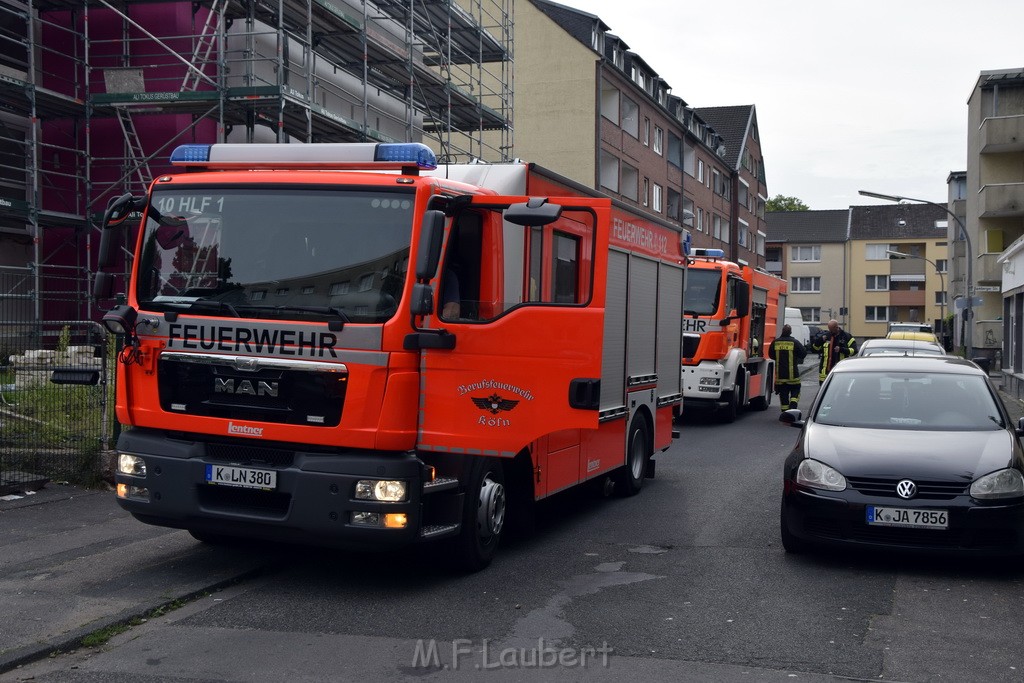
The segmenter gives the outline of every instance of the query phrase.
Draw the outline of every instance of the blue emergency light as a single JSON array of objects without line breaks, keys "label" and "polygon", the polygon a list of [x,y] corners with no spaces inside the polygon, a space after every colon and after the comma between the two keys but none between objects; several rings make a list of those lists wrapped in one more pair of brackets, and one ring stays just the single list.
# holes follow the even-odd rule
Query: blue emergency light
[{"label": "blue emergency light", "polygon": [[421,143],[328,143],[306,144],[244,144],[222,143],[213,145],[191,144],[181,145],[171,153],[170,163],[181,166],[200,166],[208,168],[352,168],[357,167],[400,168],[411,166],[421,170],[434,170],[437,166],[436,156],[430,148]]},{"label": "blue emergency light", "polygon": [[696,248],[694,251],[694,256],[709,258],[724,258],[725,254],[724,250],[715,248]]}]

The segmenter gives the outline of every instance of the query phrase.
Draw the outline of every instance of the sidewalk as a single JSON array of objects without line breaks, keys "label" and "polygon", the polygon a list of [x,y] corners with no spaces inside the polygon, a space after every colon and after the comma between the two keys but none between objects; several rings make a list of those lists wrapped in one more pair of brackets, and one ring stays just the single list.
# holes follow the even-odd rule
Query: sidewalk
[{"label": "sidewalk", "polygon": [[201,545],[186,532],[149,526],[135,520],[118,506],[112,492],[88,490],[51,483],[33,495],[0,501],[0,590],[3,608],[0,623],[0,674],[54,652],[75,649],[86,635],[151,614],[157,608],[213,590],[259,571],[268,562],[261,554],[238,548],[212,548]]}]

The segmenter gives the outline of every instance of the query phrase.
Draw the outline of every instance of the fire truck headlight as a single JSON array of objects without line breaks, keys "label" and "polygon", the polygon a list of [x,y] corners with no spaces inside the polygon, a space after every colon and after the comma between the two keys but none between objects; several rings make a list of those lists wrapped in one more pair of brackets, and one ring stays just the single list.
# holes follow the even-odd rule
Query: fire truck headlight
[{"label": "fire truck headlight", "polygon": [[116,487],[117,496],[121,498],[133,498],[148,501],[149,499],[149,492],[147,488],[122,483],[118,483]]},{"label": "fire truck headlight", "polygon": [[117,472],[121,474],[142,477],[147,476],[147,470],[145,460],[139,456],[124,453],[120,453],[118,457]]},{"label": "fire truck headlight", "polygon": [[395,480],[359,480],[356,485],[355,498],[362,500],[371,500],[389,502],[400,502],[406,500],[407,488],[405,481]]},{"label": "fire truck headlight", "polygon": [[704,377],[699,380],[700,385],[709,386],[719,386],[721,383],[721,379],[717,377]]}]

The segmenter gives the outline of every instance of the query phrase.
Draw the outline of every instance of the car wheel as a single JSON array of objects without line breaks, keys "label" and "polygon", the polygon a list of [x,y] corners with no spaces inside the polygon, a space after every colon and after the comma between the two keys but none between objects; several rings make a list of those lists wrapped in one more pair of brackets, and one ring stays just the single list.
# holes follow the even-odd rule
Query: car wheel
[{"label": "car wheel", "polygon": [[466,490],[461,532],[455,540],[455,558],[459,568],[468,572],[478,571],[488,566],[495,556],[506,518],[507,506],[503,467],[500,461],[489,458],[477,458],[473,465]]},{"label": "car wheel", "polygon": [[635,416],[631,423],[627,443],[626,461],[624,465],[613,473],[614,489],[617,495],[624,497],[636,495],[642,488],[650,455],[649,439],[646,421],[640,416]]},{"label": "car wheel", "polygon": [[790,554],[799,554],[803,552],[807,549],[807,542],[794,536],[790,531],[787,524],[784,503],[780,509],[780,529],[782,544],[785,551]]}]

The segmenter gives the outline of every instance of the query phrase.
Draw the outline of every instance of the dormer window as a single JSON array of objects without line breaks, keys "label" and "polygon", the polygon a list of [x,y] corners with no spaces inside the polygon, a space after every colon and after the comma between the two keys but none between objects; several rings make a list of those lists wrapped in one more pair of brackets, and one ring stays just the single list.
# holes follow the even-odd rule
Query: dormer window
[{"label": "dormer window", "polygon": [[604,33],[600,30],[599,26],[595,24],[592,30],[592,48],[596,51],[603,54],[604,52]]}]

